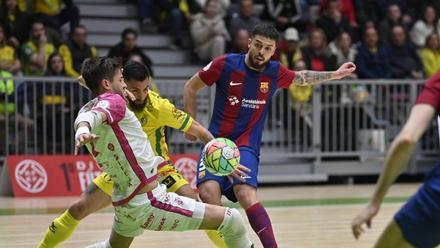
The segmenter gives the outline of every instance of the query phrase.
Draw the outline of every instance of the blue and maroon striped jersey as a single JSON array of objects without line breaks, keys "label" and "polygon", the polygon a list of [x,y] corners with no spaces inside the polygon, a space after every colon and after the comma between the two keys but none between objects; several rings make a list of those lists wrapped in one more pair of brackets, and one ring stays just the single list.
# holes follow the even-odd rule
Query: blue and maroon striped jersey
[{"label": "blue and maroon striped jersey", "polygon": [[289,70],[277,61],[270,61],[266,66],[263,72],[255,71],[246,66],[245,61],[245,54],[226,54],[215,59],[197,73],[205,84],[209,86],[216,84],[216,93],[214,107],[209,130],[216,137],[225,137],[231,139],[239,146],[244,146],[252,148],[259,155],[260,145],[264,123],[268,110],[270,101],[275,92],[279,88],[287,88],[295,77],[295,72]]}]

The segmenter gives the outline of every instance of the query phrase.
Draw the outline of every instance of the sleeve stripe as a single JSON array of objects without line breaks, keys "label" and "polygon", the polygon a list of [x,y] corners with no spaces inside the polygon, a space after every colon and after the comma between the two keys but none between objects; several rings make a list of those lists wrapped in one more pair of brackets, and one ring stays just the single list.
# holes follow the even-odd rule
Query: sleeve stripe
[{"label": "sleeve stripe", "polygon": [[185,119],[182,125],[179,129],[180,130],[186,129],[185,128],[188,123],[190,119],[190,116],[187,114]]},{"label": "sleeve stripe", "polygon": [[98,107],[95,107],[91,110],[93,110],[104,113],[107,117],[108,120],[106,121],[110,124],[113,123],[114,120],[111,114],[108,110]]}]

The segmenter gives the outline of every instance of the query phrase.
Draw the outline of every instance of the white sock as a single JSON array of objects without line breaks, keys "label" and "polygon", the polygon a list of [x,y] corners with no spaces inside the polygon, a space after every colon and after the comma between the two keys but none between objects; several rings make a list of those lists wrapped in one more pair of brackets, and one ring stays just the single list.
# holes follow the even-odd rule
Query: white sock
[{"label": "white sock", "polygon": [[226,208],[225,215],[222,223],[218,230],[223,234],[226,245],[231,248],[248,248],[252,246],[252,242],[248,238],[246,227],[241,215],[237,209]]},{"label": "white sock", "polygon": [[109,240],[105,240],[107,241],[104,241],[97,243],[91,245],[86,247],[87,248],[112,248],[109,242]]}]

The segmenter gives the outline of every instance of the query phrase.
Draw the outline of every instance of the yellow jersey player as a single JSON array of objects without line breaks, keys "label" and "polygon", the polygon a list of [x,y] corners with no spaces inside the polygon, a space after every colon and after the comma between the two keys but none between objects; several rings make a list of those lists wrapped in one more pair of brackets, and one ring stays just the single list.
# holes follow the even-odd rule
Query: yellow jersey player
[{"label": "yellow jersey player", "polygon": [[[157,94],[148,90],[150,78],[148,68],[142,64],[130,61],[123,67],[123,75],[126,82],[128,90],[137,98],[133,101],[129,101],[128,108],[133,111],[140,122],[144,131],[147,135],[155,154],[163,157],[168,163],[164,166],[158,169],[159,181],[167,186],[167,191],[172,192],[195,199],[197,199],[197,195],[187,182],[171,163],[168,153],[168,148],[165,138],[165,125],[196,136],[205,143],[213,138],[211,133],[186,113],[178,109],[166,99],[162,98]],[[80,220],[92,213],[107,206],[111,203],[111,197],[113,188],[113,184],[108,174],[102,173],[89,186],[78,201],[73,204],[59,217],[55,219],[49,227],[42,241],[40,242],[39,247],[55,247],[68,238],[74,231]],[[226,247],[223,240],[216,231],[206,231],[210,239],[215,243],[217,247]]]}]

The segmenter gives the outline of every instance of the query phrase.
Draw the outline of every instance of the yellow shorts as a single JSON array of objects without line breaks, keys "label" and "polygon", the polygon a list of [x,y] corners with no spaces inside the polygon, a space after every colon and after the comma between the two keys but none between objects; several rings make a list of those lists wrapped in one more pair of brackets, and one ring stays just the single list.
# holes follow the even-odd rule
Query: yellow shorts
[{"label": "yellow shorts", "polygon": [[[167,186],[167,192],[175,192],[188,183],[188,182],[177,170],[172,164],[168,164],[158,169],[158,178],[161,183]],[[103,172],[93,180],[93,183],[100,189],[108,195],[112,195],[113,186],[113,182],[112,182],[110,177],[107,173]]]}]

